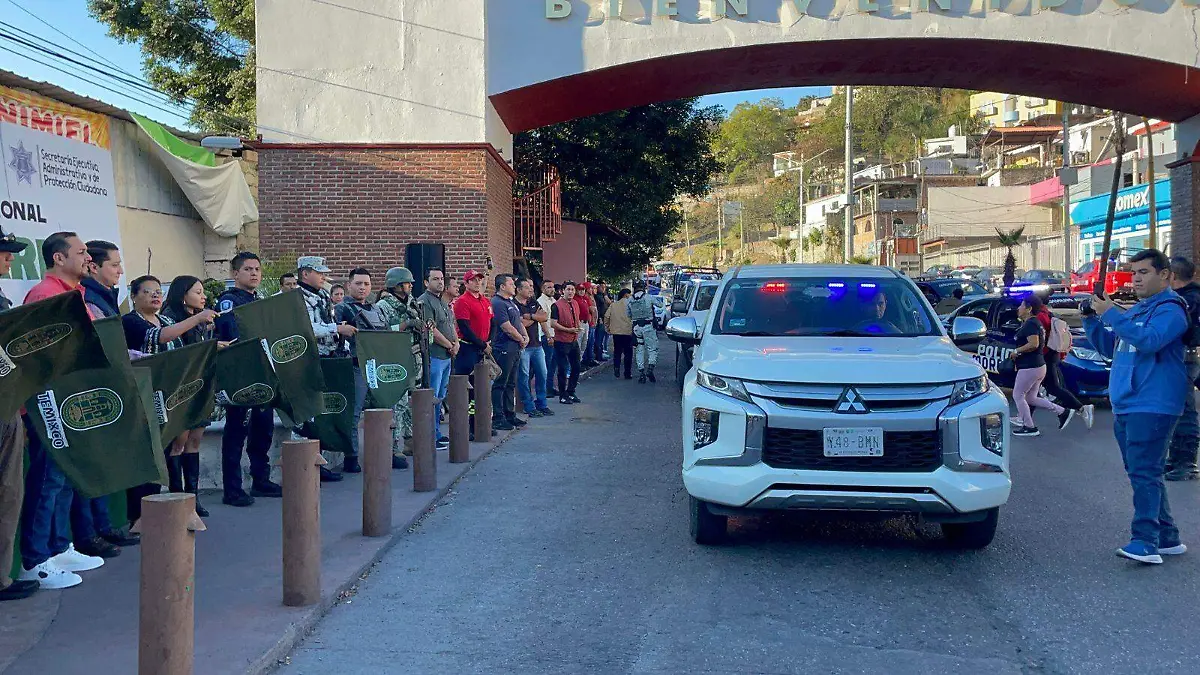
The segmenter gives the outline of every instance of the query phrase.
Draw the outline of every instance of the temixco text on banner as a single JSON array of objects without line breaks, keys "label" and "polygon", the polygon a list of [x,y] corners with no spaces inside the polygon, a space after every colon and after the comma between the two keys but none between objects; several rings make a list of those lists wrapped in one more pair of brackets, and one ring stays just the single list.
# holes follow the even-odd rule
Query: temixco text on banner
[{"label": "temixco text on banner", "polygon": [[26,404],[34,431],[55,462],[80,493],[89,499],[111,494],[139,484],[159,481],[165,471],[161,450],[162,445],[157,424],[150,426],[145,405],[129,360],[120,317],[113,317],[96,322],[94,326],[108,359],[109,366],[75,372],[56,379],[44,390],[31,397]]},{"label": "temixco text on banner", "polygon": [[240,341],[258,341],[263,344],[279,381],[276,409],[298,424],[313,418],[323,410],[322,395],[324,385],[316,341],[301,294],[297,292],[287,292],[233,308],[239,331]]},{"label": "temixco text on banner", "polygon": [[218,404],[227,406],[254,407],[271,405],[275,401],[279,387],[279,381],[261,341],[254,340],[246,342],[237,342],[217,352],[215,400]]},{"label": "temixco text on banner", "polygon": [[40,301],[13,308],[0,314],[0,418],[11,418],[27,399],[46,388],[55,379],[76,371],[108,366],[101,342],[93,326],[81,293],[69,292]]},{"label": "temixco text on banner", "polygon": [[313,425],[322,450],[345,453],[353,452],[352,436],[357,433],[354,412],[355,385],[352,358],[327,358],[320,360],[320,366],[323,372],[325,387],[322,396],[323,405],[321,413],[316,416]]},{"label": "temixco text on banner", "polygon": [[154,413],[161,430],[163,445],[169,443],[183,432],[204,424],[211,418],[214,402],[217,344],[215,340],[208,340],[140,359],[135,363],[136,367],[149,369],[152,375]]},{"label": "temixco text on banner", "polygon": [[412,349],[413,345],[412,334],[407,332],[379,331],[367,331],[359,330],[355,338],[358,361],[368,388],[370,407],[391,408],[415,385],[416,363]]}]

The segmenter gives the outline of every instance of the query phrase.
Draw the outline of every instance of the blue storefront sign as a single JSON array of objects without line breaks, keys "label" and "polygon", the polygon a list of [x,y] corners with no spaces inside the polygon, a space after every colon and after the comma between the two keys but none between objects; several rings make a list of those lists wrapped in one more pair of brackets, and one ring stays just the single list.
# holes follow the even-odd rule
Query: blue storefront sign
[{"label": "blue storefront sign", "polygon": [[[1123,189],[1118,192],[1113,231],[1114,235],[1148,231],[1150,207],[1149,198],[1150,186],[1146,184]],[[1103,237],[1110,195],[1100,195],[1076,202],[1071,208],[1071,217],[1073,224],[1081,228],[1080,240],[1088,240]],[[1170,225],[1171,212],[1170,203],[1170,179],[1162,179],[1155,184],[1155,208],[1157,215],[1157,224],[1159,228]]]}]

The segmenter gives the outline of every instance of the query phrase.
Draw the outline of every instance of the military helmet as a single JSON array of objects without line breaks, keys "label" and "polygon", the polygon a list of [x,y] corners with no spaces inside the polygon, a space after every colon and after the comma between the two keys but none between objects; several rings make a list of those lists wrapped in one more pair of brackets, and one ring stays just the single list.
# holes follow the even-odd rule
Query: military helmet
[{"label": "military helmet", "polygon": [[646,290],[647,286],[646,282],[643,280],[636,280],[633,285],[633,289],[636,291],[641,291]]},{"label": "military helmet", "polygon": [[410,270],[404,267],[393,267],[386,272],[385,288],[391,288],[403,283],[415,283],[415,280]]}]

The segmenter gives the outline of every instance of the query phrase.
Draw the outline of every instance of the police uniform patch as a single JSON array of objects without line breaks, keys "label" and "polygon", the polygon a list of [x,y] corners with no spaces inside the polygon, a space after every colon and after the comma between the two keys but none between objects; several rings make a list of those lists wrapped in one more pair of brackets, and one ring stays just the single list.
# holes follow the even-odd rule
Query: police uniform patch
[{"label": "police uniform patch", "polygon": [[233,309],[234,305],[232,299],[221,299],[218,305],[218,311],[222,312],[226,312]]}]

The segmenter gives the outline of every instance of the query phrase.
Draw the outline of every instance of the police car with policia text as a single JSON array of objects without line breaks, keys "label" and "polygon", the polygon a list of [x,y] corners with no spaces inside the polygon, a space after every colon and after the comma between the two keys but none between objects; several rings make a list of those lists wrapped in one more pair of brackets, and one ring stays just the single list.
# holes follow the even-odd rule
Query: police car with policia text
[{"label": "police car with policia text", "polygon": [[[987,327],[987,334],[980,340],[959,341],[959,347],[970,354],[988,373],[991,380],[1001,387],[1012,388],[1016,375],[1012,372],[1002,372],[1001,366],[1011,355],[1017,344],[1016,334],[1021,324],[1016,310],[1027,293],[1011,288],[1007,293],[969,299],[946,318],[945,325],[950,326],[956,318],[972,317],[983,321]],[[1065,388],[1080,399],[1100,399],[1107,398],[1111,362],[1094,350],[1081,328],[1075,327],[1071,329],[1072,337],[1071,349],[1060,364]],[[1057,294],[1044,298],[1046,305],[1057,315],[1077,313],[1086,295]],[[1067,315],[1068,326],[1074,321]]]},{"label": "police car with policia text", "polygon": [[700,544],[716,544],[726,539],[727,518],[773,510],[826,510],[914,516],[939,524],[949,543],[966,548],[982,548],[991,542],[1010,491],[1008,401],[998,389],[990,387],[985,371],[951,340],[982,340],[987,330],[979,318],[959,317],[948,335],[917,285],[894,269],[859,265],[772,265],[735,268],[721,283],[702,327],[691,315],[670,320],[666,333],[673,340],[694,345],[693,367],[685,376],[682,398],[683,482],[690,499],[692,537]]}]

